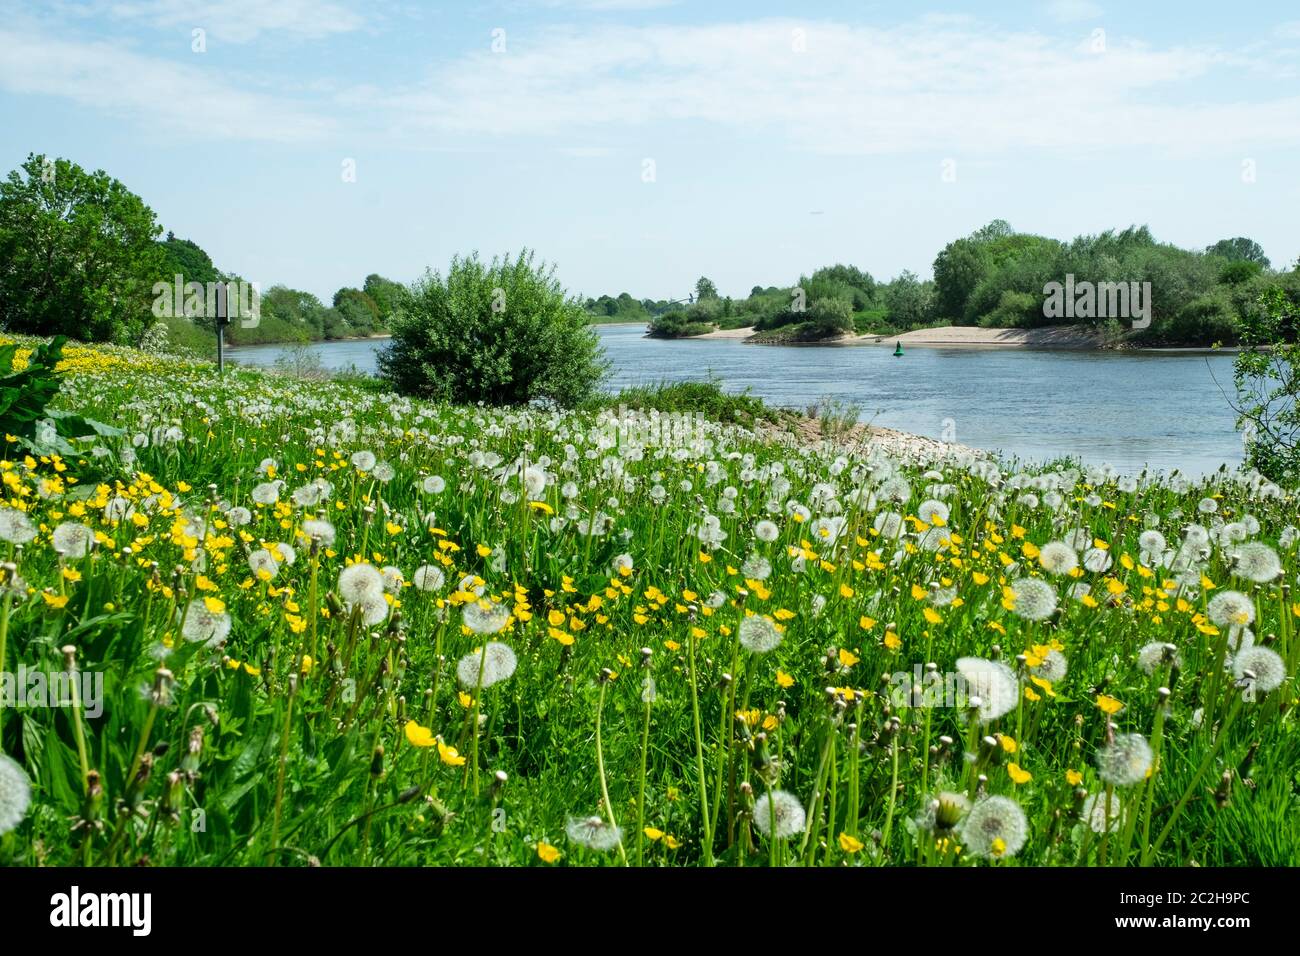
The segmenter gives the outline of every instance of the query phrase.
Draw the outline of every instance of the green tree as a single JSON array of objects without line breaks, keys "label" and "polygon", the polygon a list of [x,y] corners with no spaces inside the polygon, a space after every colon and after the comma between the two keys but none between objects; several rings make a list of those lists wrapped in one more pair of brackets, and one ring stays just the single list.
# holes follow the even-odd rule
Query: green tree
[{"label": "green tree", "polygon": [[714,283],[706,277],[701,276],[695,285],[695,293],[697,301],[703,301],[707,299],[716,299],[720,296]]},{"label": "green tree", "polygon": [[1255,263],[1264,269],[1270,268],[1270,262],[1259,243],[1246,237],[1238,237],[1219,241],[1205,249],[1208,254],[1219,256],[1233,262],[1241,261]]},{"label": "green tree", "polygon": [[184,282],[214,283],[221,280],[221,275],[208,254],[193,241],[176,237],[174,233],[168,232],[166,238],[159,243],[163,254],[165,274],[161,277],[161,281],[168,281],[178,274],[182,276]]},{"label": "green tree", "polygon": [[1240,342],[1242,346],[1235,359],[1234,378],[1238,397],[1234,409],[1247,439],[1247,462],[1274,482],[1294,485],[1300,478],[1300,300],[1278,287],[1262,294],[1259,309],[1248,312],[1240,322]]},{"label": "green tree", "polygon": [[161,230],[151,209],[117,180],[100,171],[89,173],[70,161],[32,154],[18,170],[12,171],[0,185],[0,322],[11,330],[43,335],[65,334],[82,340],[132,342],[154,321],[150,311],[153,284],[166,280],[164,255],[156,240]]},{"label": "green tree", "polygon": [[353,334],[369,335],[381,324],[380,309],[376,302],[363,291],[353,288],[341,288],[334,294],[333,307],[340,315]]},{"label": "green tree", "polygon": [[929,318],[932,306],[933,291],[929,283],[922,283],[914,273],[905,269],[898,277],[886,285],[883,296],[889,322],[900,329],[911,329],[923,325]]},{"label": "green tree", "polygon": [[430,271],[414,285],[411,305],[395,319],[391,344],[378,355],[381,375],[401,393],[461,403],[482,401],[498,405],[515,405],[541,399],[572,407],[586,398],[598,387],[608,369],[596,334],[578,300],[569,298],[554,276],[554,268],[534,261],[534,254],[526,249],[513,258],[495,258],[486,265],[475,255],[454,258],[446,276]]},{"label": "green tree", "polygon": [[366,277],[362,290],[377,306],[380,322],[386,326],[398,310],[405,307],[410,301],[409,291],[405,285],[376,274],[371,274]]}]

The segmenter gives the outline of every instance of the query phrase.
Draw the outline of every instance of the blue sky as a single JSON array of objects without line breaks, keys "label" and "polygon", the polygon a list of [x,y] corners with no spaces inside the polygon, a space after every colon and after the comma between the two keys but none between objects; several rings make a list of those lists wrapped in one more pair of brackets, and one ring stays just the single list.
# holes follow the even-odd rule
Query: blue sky
[{"label": "blue sky", "polygon": [[1291,3],[1035,0],[929,3],[664,2],[660,0],[503,0],[438,4],[348,0],[89,0],[32,4],[0,0],[0,165],[9,170],[37,151],[110,172],[146,199],[165,227],[202,245],[220,266],[267,286],[280,281],[325,297],[375,271],[404,282],[462,252],[499,253],[529,246],[552,263],[572,293],[683,297],[703,272],[726,294],[745,296],[754,284],[786,284],[821,265],[846,261],[886,279],[907,268],[926,276],[941,245],[998,217],[1019,229],[1063,238],[1144,222],[1161,239],[1196,248],[1236,234],[1256,238],[1278,266],[1300,257],[1300,9]]}]

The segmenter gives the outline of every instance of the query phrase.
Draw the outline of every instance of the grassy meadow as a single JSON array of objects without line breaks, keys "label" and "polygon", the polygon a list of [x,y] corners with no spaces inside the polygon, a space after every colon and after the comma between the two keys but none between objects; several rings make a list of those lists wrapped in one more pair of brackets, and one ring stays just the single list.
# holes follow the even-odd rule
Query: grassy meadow
[{"label": "grassy meadow", "polygon": [[0,708],[0,864],[29,865],[974,866],[1281,865],[1300,863],[1300,753],[1294,677],[1300,655],[1296,495],[1249,474],[1137,479],[1068,463],[1032,469],[956,451],[932,460],[898,460],[875,446],[801,443],[679,412],[568,411],[429,405],[352,382],[306,381],[236,368],[219,380],[212,366],[105,345],[67,349],[59,405],[121,428],[123,435],[79,442],[76,456],[33,458],[8,441],[0,465],[0,671],[102,675],[102,698]]}]

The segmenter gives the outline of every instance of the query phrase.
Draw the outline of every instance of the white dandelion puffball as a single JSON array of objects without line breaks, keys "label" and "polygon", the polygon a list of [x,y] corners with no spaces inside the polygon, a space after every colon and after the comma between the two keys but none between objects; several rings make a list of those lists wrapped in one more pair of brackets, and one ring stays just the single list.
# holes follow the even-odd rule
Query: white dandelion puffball
[{"label": "white dandelion puffball", "polygon": [[1031,668],[1035,676],[1039,677],[1055,685],[1065,677],[1068,670],[1068,659],[1059,651],[1051,649],[1038,665]]},{"label": "white dandelion puffball", "polygon": [[1276,552],[1269,546],[1260,542],[1248,542],[1236,548],[1233,556],[1236,574],[1255,583],[1266,583],[1273,580],[1282,573],[1282,565]]},{"label": "white dandelion puffball", "polygon": [[11,508],[0,508],[0,540],[15,544],[24,544],[34,539],[37,533],[35,526],[24,512]]},{"label": "white dandelion puffball", "polygon": [[779,534],[779,527],[771,520],[764,519],[757,522],[754,529],[755,537],[762,542],[769,543],[775,541]]},{"label": "white dandelion puffball", "polygon": [[505,628],[510,618],[510,610],[505,606],[485,600],[479,600],[466,605],[463,611],[464,625],[477,634],[496,634]]},{"label": "white dandelion puffball", "polygon": [[399,593],[405,582],[405,576],[399,567],[389,565],[383,568],[381,572],[384,583],[384,590],[390,593]]},{"label": "white dandelion puffball", "polygon": [[262,548],[250,553],[248,559],[249,568],[255,576],[268,581],[274,578],[278,572],[280,566],[268,549]]},{"label": "white dandelion puffball", "polygon": [[1099,834],[1104,832],[1108,829],[1113,830],[1118,826],[1121,810],[1121,802],[1118,796],[1112,793],[1108,803],[1103,795],[1099,794],[1090,795],[1084,800],[1081,810],[1081,815],[1091,830]]},{"label": "white dandelion puffball", "polygon": [[766,616],[752,615],[742,620],[739,626],[739,640],[742,646],[753,653],[760,654],[769,652],[779,646],[783,637],[773,621]]},{"label": "white dandelion puffball", "polygon": [[1049,573],[1055,575],[1061,575],[1068,574],[1078,567],[1078,555],[1076,551],[1063,541],[1053,541],[1044,545],[1040,550],[1038,559],[1042,568]]},{"label": "white dandelion puffball", "polygon": [[435,495],[440,493],[446,488],[446,482],[441,476],[429,476],[424,478],[421,484],[422,490],[427,494]]},{"label": "white dandelion puffball", "polygon": [[975,657],[963,657],[956,660],[956,668],[965,681],[970,699],[978,697],[980,718],[985,721],[997,719],[1015,708],[1019,699],[1019,684],[1014,673],[1003,663]]},{"label": "white dandelion puffball", "polygon": [[279,487],[280,483],[276,481],[257,484],[250,493],[250,496],[254,502],[264,505],[268,505],[276,503],[279,498]]},{"label": "white dandelion puffball", "polygon": [[1266,693],[1279,687],[1287,677],[1284,661],[1276,652],[1261,646],[1253,646],[1240,651],[1233,660],[1233,672],[1235,677],[1249,689]]},{"label": "white dandelion puffball", "polygon": [[489,642],[479,650],[466,655],[459,660],[457,666],[457,678],[465,689],[487,688],[512,676],[517,666],[517,657],[508,645],[498,642]]},{"label": "white dandelion puffball", "polygon": [[566,833],[570,841],[590,850],[605,852],[615,849],[621,841],[622,834],[619,827],[610,824],[601,817],[593,815],[588,817],[571,817],[566,826]]},{"label": "white dandelion puffball", "polygon": [[390,607],[383,591],[368,595],[354,606],[360,609],[360,621],[367,626],[375,626],[385,621],[389,615]]},{"label": "white dandelion puffball", "polygon": [[1028,835],[1028,825],[1023,811],[1015,800],[1001,796],[989,796],[977,802],[967,815],[961,827],[961,839],[968,853],[978,857],[1004,858],[1016,855],[1023,847]]},{"label": "white dandelion puffball", "polygon": [[1103,781],[1115,786],[1128,787],[1143,781],[1152,765],[1153,755],[1151,748],[1145,737],[1137,733],[1117,735],[1112,743],[1105,745],[1098,750],[1097,757],[1098,772]]},{"label": "white dandelion puffball", "polygon": [[1143,532],[1139,537],[1138,541],[1140,550],[1145,554],[1156,555],[1162,554],[1166,547],[1167,543],[1164,535],[1157,530],[1151,529]]},{"label": "white dandelion puffball", "polygon": [[772,565],[768,560],[760,555],[751,555],[745,560],[740,569],[743,577],[760,581],[768,580],[772,573]]},{"label": "white dandelion puffball", "polygon": [[31,801],[30,781],[22,765],[0,752],[0,836],[3,836],[16,828],[24,819]]},{"label": "white dandelion puffball", "polygon": [[776,790],[764,794],[756,801],[753,813],[753,823],[762,835],[771,839],[788,839],[804,832],[806,824],[806,813],[799,799],[788,791]]},{"label": "white dandelion puffball", "polygon": [[368,472],[375,467],[377,461],[376,457],[372,452],[363,450],[355,453],[351,456],[350,461],[359,472]]},{"label": "white dandelion puffball", "polygon": [[55,551],[64,557],[73,558],[81,558],[88,554],[94,542],[94,533],[88,526],[75,522],[64,522],[57,526],[52,533],[52,545]]},{"label": "white dandelion puffball", "polygon": [[212,647],[225,640],[231,629],[231,618],[223,611],[212,611],[205,600],[198,599],[190,602],[184,613],[184,623],[182,629],[182,635],[185,640],[194,643],[202,642]]},{"label": "white dandelion puffball", "polygon": [[1092,547],[1085,551],[1083,558],[1083,564],[1086,570],[1095,573],[1101,573],[1106,571],[1114,564],[1108,549]]},{"label": "white dandelion puffball", "polygon": [[950,509],[944,502],[937,500],[926,500],[917,508],[917,516],[923,521],[930,524],[946,524],[950,517]]},{"label": "white dandelion puffball", "polygon": [[1172,664],[1176,667],[1180,666],[1181,662],[1175,645],[1162,642],[1150,642],[1142,647],[1138,653],[1138,665],[1141,670],[1148,675],[1153,674],[1157,668],[1167,664]]},{"label": "white dandelion puffball", "polygon": [[1025,577],[1013,581],[1010,586],[1013,595],[1014,613],[1027,620],[1042,620],[1051,616],[1057,610],[1057,594],[1051,585],[1041,579]]},{"label": "white dandelion puffball", "polygon": [[301,533],[305,540],[317,539],[323,547],[330,548],[335,543],[336,531],[332,523],[322,519],[309,519],[302,523]]},{"label": "white dandelion puffball", "polygon": [[1255,603],[1247,596],[1238,591],[1228,590],[1219,593],[1209,600],[1207,607],[1207,615],[1216,626],[1229,626],[1246,627],[1255,621]]},{"label": "white dandelion puffball", "polygon": [[439,568],[432,565],[423,565],[414,572],[412,579],[413,586],[421,591],[438,591],[445,585],[445,573]]},{"label": "white dandelion puffball", "polygon": [[338,588],[341,599],[349,606],[363,603],[368,599],[382,594],[384,585],[383,574],[369,563],[357,563],[344,568],[339,575]]}]

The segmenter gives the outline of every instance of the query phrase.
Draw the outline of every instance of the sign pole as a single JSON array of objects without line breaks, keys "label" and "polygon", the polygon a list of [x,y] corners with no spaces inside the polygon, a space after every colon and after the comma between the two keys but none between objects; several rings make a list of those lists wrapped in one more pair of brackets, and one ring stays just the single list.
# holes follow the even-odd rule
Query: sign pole
[{"label": "sign pole", "polygon": [[217,361],[219,377],[224,375],[224,329],[229,320],[228,313],[229,304],[228,299],[228,289],[225,283],[219,283],[216,287],[215,315],[217,339]]}]

